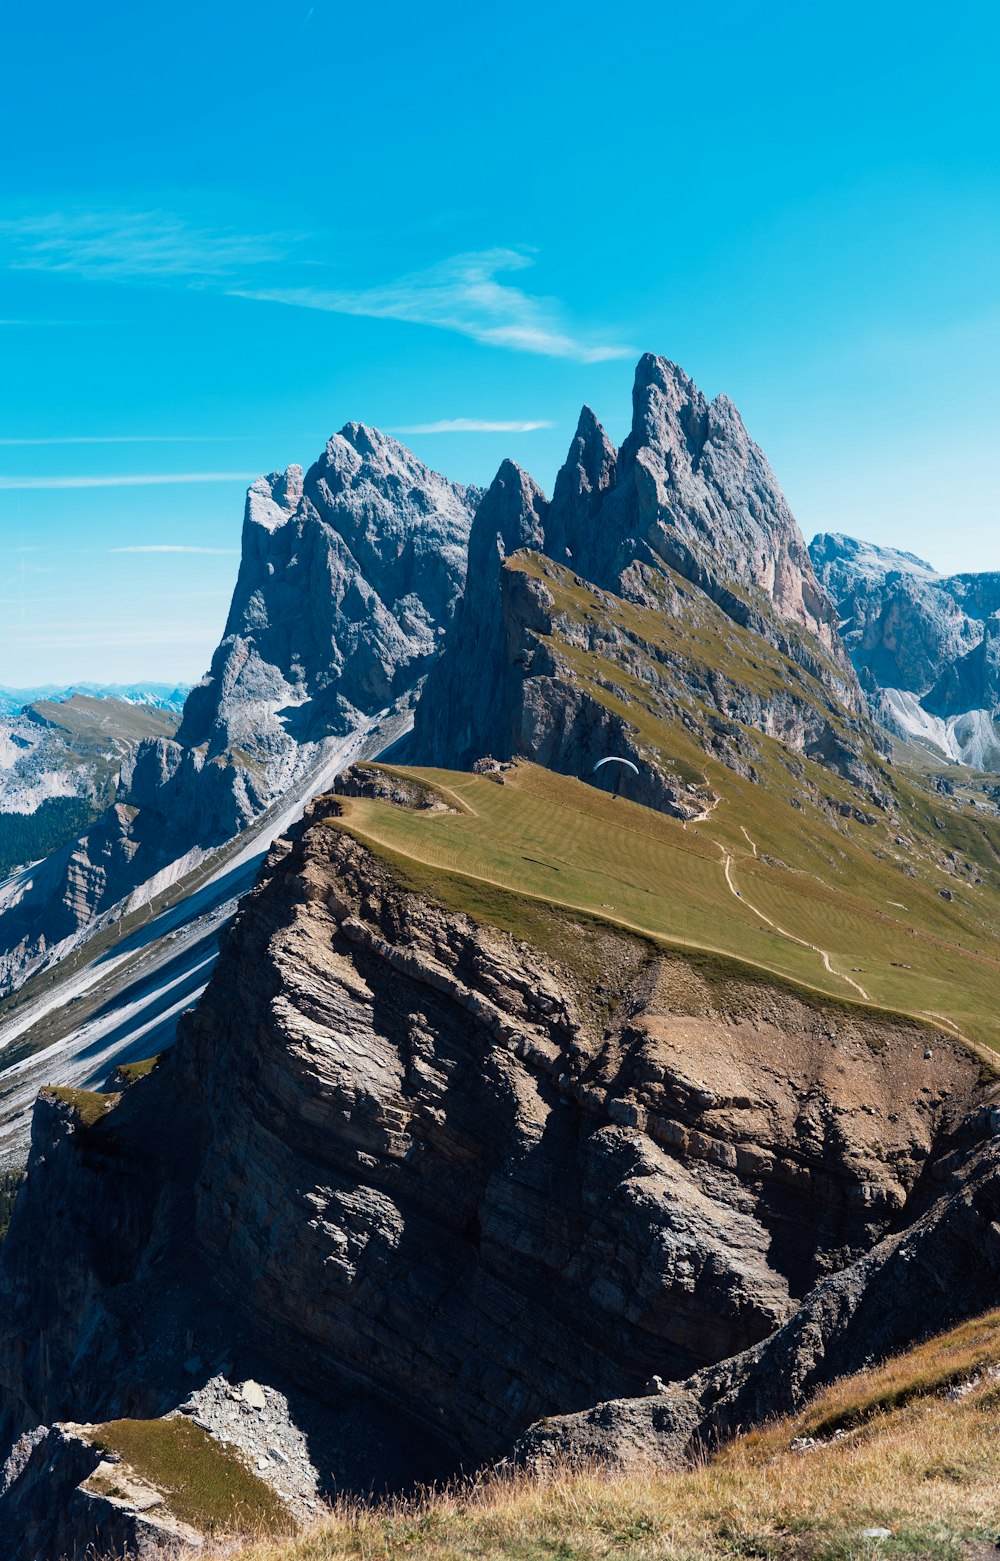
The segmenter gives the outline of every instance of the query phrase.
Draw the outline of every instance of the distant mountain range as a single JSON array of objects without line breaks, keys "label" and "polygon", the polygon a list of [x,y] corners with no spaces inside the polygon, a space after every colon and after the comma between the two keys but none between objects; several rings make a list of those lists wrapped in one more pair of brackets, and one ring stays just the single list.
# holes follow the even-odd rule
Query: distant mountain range
[{"label": "distant mountain range", "polygon": [[69,685],[57,685],[51,684],[19,689],[0,686],[0,715],[14,713],[37,700],[64,701],[76,695],[85,695],[96,698],[114,698],[129,704],[148,705],[165,710],[180,711],[190,690],[189,685],[174,685],[167,683],[111,684],[78,683]]},{"label": "distant mountain range", "polygon": [[0,714],[0,879],[18,866],[44,858],[78,836],[114,799],[118,774],[125,759],[139,742],[154,736],[173,735],[179,721],[178,712],[145,702],[128,701],[107,695],[77,693],[57,699],[36,699],[10,714]]},{"label": "distant mountain range", "polygon": [[838,608],[841,636],[868,693],[874,714],[896,735],[925,745],[945,758],[991,772],[1000,769],[1000,571],[942,575],[919,557],[838,534],[823,534],[810,543],[810,554],[818,577]]}]

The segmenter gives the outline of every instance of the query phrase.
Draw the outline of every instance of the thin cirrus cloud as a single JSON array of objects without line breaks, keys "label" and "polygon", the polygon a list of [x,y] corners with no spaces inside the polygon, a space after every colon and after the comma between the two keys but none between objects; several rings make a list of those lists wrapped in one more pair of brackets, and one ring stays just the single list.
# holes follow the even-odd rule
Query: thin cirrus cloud
[{"label": "thin cirrus cloud", "polygon": [[290,245],[286,236],[237,234],[196,227],[169,213],[113,211],[105,212],[67,211],[0,220],[0,246],[11,269],[63,273],[98,281],[222,280],[245,272],[247,268],[285,259]]},{"label": "thin cirrus cloud", "polygon": [[401,321],[455,332],[485,345],[589,363],[635,356],[635,347],[594,339],[568,323],[560,300],[531,294],[502,277],[531,268],[535,261],[525,250],[500,247],[460,254],[377,287],[356,289],[295,285],[273,279],[278,269],[317,263],[308,253],[305,234],[247,234],[198,226],[164,211],[117,212],[69,211],[29,215],[0,221],[0,260],[12,269],[68,274],[95,281],[170,284],[222,290],[230,296],[338,314]]},{"label": "thin cirrus cloud", "polygon": [[29,447],[75,445],[151,444],[240,442],[253,437],[247,435],[129,435],[20,437],[0,437],[0,447]]},{"label": "thin cirrus cloud", "polygon": [[339,314],[403,321],[453,331],[481,343],[545,356],[595,362],[634,356],[636,348],[588,340],[570,329],[557,300],[533,296],[497,277],[532,266],[532,258],[521,251],[500,248],[476,253],[463,254],[379,287],[357,290],[328,290],[312,287],[230,288],[236,296]]},{"label": "thin cirrus cloud", "polygon": [[0,490],[12,491],[108,488],[225,482],[246,482],[254,480],[256,473],[236,472],[177,472],[156,474],[41,476],[0,476]]},{"label": "thin cirrus cloud", "polygon": [[523,433],[552,428],[553,422],[545,420],[523,420],[503,421],[456,418],[398,426],[388,431],[395,433],[410,434],[488,433]]},{"label": "thin cirrus cloud", "polygon": [[147,544],[122,546],[108,549],[110,554],[189,554],[227,556],[234,556],[239,550],[191,545],[169,544]]}]

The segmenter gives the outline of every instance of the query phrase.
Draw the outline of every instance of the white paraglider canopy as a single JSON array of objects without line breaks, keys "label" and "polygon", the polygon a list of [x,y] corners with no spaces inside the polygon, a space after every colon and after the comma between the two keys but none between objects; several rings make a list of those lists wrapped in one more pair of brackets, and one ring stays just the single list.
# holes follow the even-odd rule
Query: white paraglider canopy
[{"label": "white paraglider canopy", "polygon": [[638,776],[640,773],[636,764],[627,758],[616,756],[609,756],[600,760],[594,767],[594,775],[604,766],[608,764],[616,764],[625,766],[630,769]]}]

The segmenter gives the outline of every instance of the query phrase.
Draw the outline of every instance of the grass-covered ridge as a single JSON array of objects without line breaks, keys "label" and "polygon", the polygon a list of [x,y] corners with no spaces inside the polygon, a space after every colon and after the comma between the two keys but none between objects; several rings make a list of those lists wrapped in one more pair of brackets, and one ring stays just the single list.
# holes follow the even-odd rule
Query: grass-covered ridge
[{"label": "grass-covered ridge", "polygon": [[40,1093],[71,1108],[77,1120],[85,1127],[93,1127],[117,1104],[120,1096],[114,1093],[101,1093],[89,1090],[65,1086],[48,1086]]},{"label": "grass-covered ridge", "polygon": [[[273,1491],[244,1464],[237,1454],[211,1438],[202,1428],[182,1416],[153,1420],[124,1419],[95,1426],[86,1434],[95,1447],[121,1461],[122,1468],[161,1493],[171,1515],[202,1533],[253,1534],[288,1531],[292,1525],[286,1508]],[[107,1483],[92,1475],[90,1484],[104,1494],[113,1495],[114,1478],[109,1476]]]},{"label": "grass-covered ridge", "polygon": [[939,1018],[970,1039],[1000,1048],[1000,1018],[994,998],[1000,979],[1000,949],[988,923],[1000,910],[997,887],[982,885],[980,904],[944,902],[929,883],[903,876],[884,850],[885,830],[790,807],[782,791],[750,783],[718,764],[712,778],[723,799],[708,819],[687,824],[608,794],[576,778],[522,764],[506,773],[503,786],[484,776],[431,770],[399,770],[453,801],[454,811],[417,810],[370,798],[341,798],[335,824],[376,849],[407,886],[527,940],[538,939],[531,924],[541,904],[578,911],[670,945],[729,957],[833,998],[914,1015],[935,1024]]},{"label": "grass-covered ridge", "polygon": [[[833,1385],[802,1413],[734,1443],[690,1470],[672,1473],[649,1467],[507,1473],[407,1504],[342,1507],[296,1540],[250,1544],[236,1551],[241,1561],[368,1561],[419,1556],[425,1561],[655,1561],[728,1561],[741,1556],[766,1561],[850,1561],[874,1556],[925,1561],[969,1561],[987,1555],[1000,1526],[1000,1384],[1000,1314],[994,1313],[877,1368]],[[835,1404],[842,1435],[817,1438],[817,1431]],[[888,1537],[866,1537],[865,1529],[887,1529]],[[792,1445],[810,1436],[816,1444],[802,1449]]]}]

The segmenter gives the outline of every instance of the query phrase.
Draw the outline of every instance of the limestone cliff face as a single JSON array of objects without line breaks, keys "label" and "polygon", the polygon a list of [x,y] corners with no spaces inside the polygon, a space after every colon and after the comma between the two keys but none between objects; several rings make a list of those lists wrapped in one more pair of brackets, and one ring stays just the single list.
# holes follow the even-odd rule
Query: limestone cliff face
[{"label": "limestone cliff face", "polygon": [[0,994],[20,983],[136,888],[190,851],[209,849],[233,837],[318,761],[325,740],[344,734],[419,683],[450,621],[464,581],[467,538],[478,491],[456,485],[430,470],[394,439],[352,422],[330,440],[322,457],[304,475],[299,467],[258,479],[247,494],[241,564],[225,633],[205,679],[189,694],[177,738],[153,737],[131,751],[121,769],[115,804],[80,838],[7,893],[0,904]]},{"label": "limestone cliff face", "polygon": [[[616,470],[594,524],[590,523],[588,494],[566,527],[568,549],[575,569],[587,578],[608,586],[644,547],[696,583],[744,623],[755,619],[752,593],[759,592],[772,605],[780,621],[798,626],[817,639],[829,654],[845,663],[836,630],[836,614],[814,575],[805,543],[763,452],[750,439],[734,404],[723,395],[710,403],[682,369],[663,358],[647,353],[638,363],[634,385],[632,429],[618,456]],[[733,599],[732,587],[752,598]]]},{"label": "limestone cliff face", "polygon": [[[781,728],[793,747],[814,752],[862,784],[860,751],[881,741],[865,723],[864,697],[836,630],[836,612],[816,579],[803,539],[763,454],[749,438],[734,406],[723,396],[709,403],[681,368],[648,354],[636,368],[632,432],[617,453],[589,408],[585,408],[550,502],[515,464],[506,461],[472,522],[466,594],[417,707],[413,752],[423,761],[464,767],[486,754],[549,754],[541,762],[572,769],[575,756],[560,751],[552,735],[567,723],[565,712],[552,712],[546,741],[526,746],[522,708],[539,703],[539,685],[522,687],[533,653],[525,641],[524,590],[501,564],[522,547],[542,554],[571,570],[579,585],[685,617],[695,628],[713,609],[751,636],[757,636],[792,662],[788,684],[796,716],[789,720],[789,698],[754,703],[752,691],[737,687],[750,722],[768,733]],[[831,736],[826,708],[832,699],[858,732],[849,756]],[[701,645],[701,663],[686,681],[730,719],[740,699],[717,698],[704,678],[705,650]],[[819,709],[794,687],[800,670],[819,687]],[[693,588],[685,593],[670,583],[679,577]],[[571,697],[561,683],[557,701]]]},{"label": "limestone cliff face", "polygon": [[[43,1422],[164,1413],[240,1352],[252,1351],[262,1381],[281,1377],[326,1406],[368,1400],[440,1447],[453,1468],[502,1453],[535,1420],[638,1394],[651,1374],[678,1381],[748,1349],[752,1365],[803,1303],[814,1308],[813,1345],[828,1327],[822,1297],[851,1264],[866,1264],[866,1302],[895,1340],[942,1325],[994,1285],[996,1146],[981,1149],[984,1089],[975,1057],[927,1029],[798,995],[736,968],[667,955],[622,931],[554,910],[519,940],[403,889],[388,868],[337,826],[335,799],[316,804],[308,828],[273,853],[267,874],[235,924],[211,987],[167,1059],[89,1127],[68,1101],[40,1101],[28,1181],[0,1256],[0,1388],[7,1441]],[[929,1262],[915,1263],[916,1285],[900,1288],[890,1255],[930,1226],[963,1283],[941,1287]],[[842,1370],[872,1349],[858,1329],[829,1357]],[[965,1209],[952,1248],[942,1210],[949,1199]],[[979,1274],[963,1254],[979,1247]]]},{"label": "limestone cliff face", "polygon": [[226,628],[207,677],[189,696],[178,740],[192,748],[205,743],[210,757],[238,749],[265,767],[272,790],[300,760],[301,745],[350,729],[360,715],[380,710],[418,679],[436,652],[439,638],[451,620],[464,581],[466,544],[477,491],[463,488],[434,473],[396,441],[362,424],[350,423],[330,440],[323,455],[304,476],[299,468],[258,480],[248,493],[240,571]]}]

